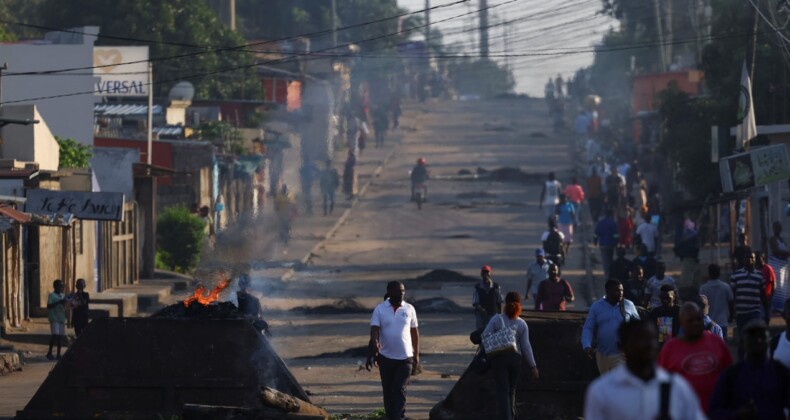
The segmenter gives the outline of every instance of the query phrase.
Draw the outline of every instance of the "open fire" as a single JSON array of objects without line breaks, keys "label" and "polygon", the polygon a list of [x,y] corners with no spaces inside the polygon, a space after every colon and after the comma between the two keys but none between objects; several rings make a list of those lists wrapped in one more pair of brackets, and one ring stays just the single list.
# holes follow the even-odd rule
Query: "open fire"
[{"label": "open fire", "polygon": [[222,279],[220,282],[208,295],[204,296],[204,292],[206,291],[205,287],[201,285],[195,291],[193,295],[184,300],[184,306],[189,307],[193,302],[197,302],[204,306],[207,306],[211,303],[217,301],[221,292],[230,285],[230,281],[223,272],[220,275]]}]

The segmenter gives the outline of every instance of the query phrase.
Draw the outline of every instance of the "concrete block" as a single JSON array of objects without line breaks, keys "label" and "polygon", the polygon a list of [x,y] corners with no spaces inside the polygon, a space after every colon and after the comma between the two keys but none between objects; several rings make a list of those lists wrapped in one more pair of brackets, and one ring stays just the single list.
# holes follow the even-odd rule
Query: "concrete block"
[{"label": "concrete block", "polygon": [[134,316],[137,312],[137,295],[133,293],[122,292],[118,292],[113,289],[108,290],[108,291],[97,293],[91,297],[91,305],[95,304],[112,304],[117,306],[118,310],[118,316],[123,317],[129,317]]}]

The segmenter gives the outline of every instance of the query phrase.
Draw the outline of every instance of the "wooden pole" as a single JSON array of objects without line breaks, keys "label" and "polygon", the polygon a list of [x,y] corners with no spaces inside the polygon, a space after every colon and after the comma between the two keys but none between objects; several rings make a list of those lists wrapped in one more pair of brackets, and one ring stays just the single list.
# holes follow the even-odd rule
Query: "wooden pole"
[{"label": "wooden pole", "polygon": [[263,387],[262,394],[263,403],[266,405],[277,408],[290,413],[294,413],[312,415],[322,416],[327,420],[329,417],[329,413],[323,409],[310,403],[268,387]]}]

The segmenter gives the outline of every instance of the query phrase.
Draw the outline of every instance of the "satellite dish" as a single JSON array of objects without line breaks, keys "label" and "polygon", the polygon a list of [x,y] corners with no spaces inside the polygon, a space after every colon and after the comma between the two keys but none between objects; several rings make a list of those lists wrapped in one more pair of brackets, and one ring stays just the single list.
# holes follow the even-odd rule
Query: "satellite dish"
[{"label": "satellite dish", "polygon": [[168,98],[172,100],[191,101],[194,97],[195,89],[191,82],[185,81],[181,81],[174,86],[169,92]]}]

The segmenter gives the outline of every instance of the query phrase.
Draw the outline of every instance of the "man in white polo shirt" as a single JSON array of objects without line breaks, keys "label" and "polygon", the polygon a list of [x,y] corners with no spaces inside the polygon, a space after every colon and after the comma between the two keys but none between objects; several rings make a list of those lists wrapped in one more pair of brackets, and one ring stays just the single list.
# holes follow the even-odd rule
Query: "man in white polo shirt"
[{"label": "man in white polo shirt", "polygon": [[366,367],[369,372],[373,366],[378,365],[382,384],[385,411],[388,420],[401,420],[405,418],[406,387],[409,376],[419,373],[419,340],[418,321],[414,307],[408,303],[404,302],[405,288],[403,284],[397,281],[393,281],[387,284],[387,298],[375,308],[371,320],[371,336],[369,346],[369,355],[366,362]]}]

